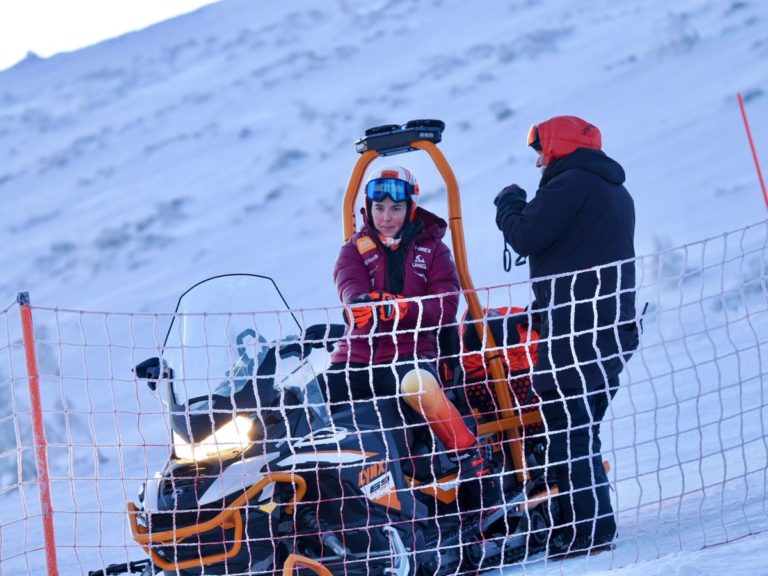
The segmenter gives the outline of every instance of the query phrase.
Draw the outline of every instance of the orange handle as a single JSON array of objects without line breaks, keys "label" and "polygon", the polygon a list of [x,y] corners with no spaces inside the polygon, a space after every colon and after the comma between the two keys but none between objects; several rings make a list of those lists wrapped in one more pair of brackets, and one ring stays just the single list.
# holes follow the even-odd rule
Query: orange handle
[{"label": "orange handle", "polygon": [[303,566],[310,569],[320,576],[333,576],[333,574],[319,562],[309,558],[292,553],[288,557],[284,565],[283,576],[292,576],[294,569],[298,566]]},{"label": "orange handle", "polygon": [[[289,483],[295,486],[294,500],[287,510],[291,514],[295,503],[302,500],[306,492],[306,481],[300,476],[288,473],[271,473],[266,475],[212,519],[202,523],[160,532],[151,532],[145,527],[138,524],[137,516],[140,512],[133,502],[128,502],[126,506],[128,511],[129,523],[133,539],[144,548],[156,565],[166,571],[173,571],[219,563],[237,555],[242,547],[243,537],[243,527],[240,509],[266,486],[273,482]],[[235,530],[232,547],[222,553],[173,563],[162,559],[151,547],[161,545],[175,545],[192,536],[225,526],[234,526]]]}]

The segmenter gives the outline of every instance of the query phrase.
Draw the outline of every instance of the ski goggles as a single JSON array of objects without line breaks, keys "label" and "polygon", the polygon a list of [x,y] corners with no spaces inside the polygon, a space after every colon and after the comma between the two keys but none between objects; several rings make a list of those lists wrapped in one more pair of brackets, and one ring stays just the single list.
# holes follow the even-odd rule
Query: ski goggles
[{"label": "ski goggles", "polygon": [[393,202],[401,202],[411,197],[414,192],[414,186],[406,181],[398,179],[388,178],[378,178],[368,182],[365,189],[366,197],[372,201],[377,202],[383,201],[385,197],[389,197]]},{"label": "ski goggles", "polygon": [[536,124],[532,124],[528,132],[527,141],[527,145],[533,148],[536,152],[541,152],[542,148],[539,136],[538,125]]}]

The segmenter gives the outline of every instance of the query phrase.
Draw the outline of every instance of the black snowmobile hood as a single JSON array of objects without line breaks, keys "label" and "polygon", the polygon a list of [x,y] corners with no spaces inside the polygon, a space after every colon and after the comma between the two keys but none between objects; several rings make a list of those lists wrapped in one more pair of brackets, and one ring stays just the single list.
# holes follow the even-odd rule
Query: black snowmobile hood
[{"label": "black snowmobile hood", "polygon": [[585,148],[579,148],[572,153],[556,160],[545,169],[539,184],[540,188],[554,178],[567,171],[573,169],[583,170],[594,174],[613,184],[620,185],[624,183],[626,178],[625,172],[621,165],[600,150]]}]

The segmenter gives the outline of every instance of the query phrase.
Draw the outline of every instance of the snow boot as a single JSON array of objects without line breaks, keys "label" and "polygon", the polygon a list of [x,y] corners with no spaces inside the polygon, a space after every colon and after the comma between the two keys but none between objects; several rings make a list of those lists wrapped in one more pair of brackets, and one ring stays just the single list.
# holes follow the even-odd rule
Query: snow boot
[{"label": "snow boot", "polygon": [[466,512],[478,513],[482,516],[487,514],[500,507],[503,502],[501,491],[501,485],[498,478],[494,476],[491,463],[485,458],[478,446],[474,446],[457,454],[459,469],[459,479],[461,483],[460,492],[463,498]]}]

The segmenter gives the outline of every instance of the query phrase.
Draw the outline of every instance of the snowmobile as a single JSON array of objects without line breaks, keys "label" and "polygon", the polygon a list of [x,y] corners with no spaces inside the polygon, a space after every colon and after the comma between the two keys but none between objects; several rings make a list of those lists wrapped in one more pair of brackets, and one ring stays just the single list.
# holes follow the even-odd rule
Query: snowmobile
[{"label": "snowmobile", "polygon": [[[160,355],[135,366],[136,377],[145,381],[166,406],[173,442],[173,453],[164,468],[142,485],[137,501],[126,504],[133,539],[150,555],[148,559],[91,571],[90,576],[126,573],[180,575],[225,574],[392,574],[396,576],[443,575],[508,565],[545,550],[549,529],[557,520],[556,491],[543,472],[543,436],[531,433],[541,422],[537,409],[520,404],[525,391],[514,385],[527,382],[526,374],[510,375],[509,350],[531,346],[535,334],[525,313],[482,311],[474,293],[468,293],[468,310],[462,330],[447,330],[440,336],[448,359],[440,369],[443,386],[478,434],[494,473],[503,480],[503,503],[488,513],[462,512],[463,494],[456,463],[433,435],[415,433],[406,455],[390,430],[382,430],[373,407],[336,407],[331,413],[319,383],[328,352],[345,331],[345,326],[323,323],[303,328],[270,278],[247,273],[210,277],[182,294]],[[442,122],[420,121],[371,129],[357,145],[361,157],[352,174],[345,203],[345,237],[354,232],[354,212],[349,210],[366,168],[376,156],[418,149],[429,151],[448,184],[453,227],[458,209],[458,227],[452,231],[456,261],[464,288],[471,287],[464,254],[455,178],[434,144],[440,141]],[[273,310],[271,314],[254,314],[253,310]],[[462,360],[481,359],[471,367]]]}]

